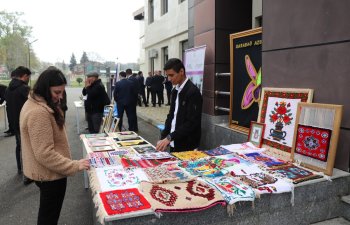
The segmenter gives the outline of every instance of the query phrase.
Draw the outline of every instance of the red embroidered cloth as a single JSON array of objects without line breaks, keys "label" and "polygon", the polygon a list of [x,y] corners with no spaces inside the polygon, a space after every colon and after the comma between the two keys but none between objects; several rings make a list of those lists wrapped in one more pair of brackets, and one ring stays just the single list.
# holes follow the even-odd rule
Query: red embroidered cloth
[{"label": "red embroidered cloth", "polygon": [[145,199],[143,195],[139,193],[138,189],[134,188],[131,189],[119,190],[117,190],[100,193],[100,197],[107,213],[109,215],[119,214],[148,209],[151,207],[149,202]]},{"label": "red embroidered cloth", "polygon": [[310,126],[298,125],[296,145],[295,149],[296,153],[300,154],[319,160],[326,162],[328,157],[329,145],[331,134],[331,130],[320,128]]}]

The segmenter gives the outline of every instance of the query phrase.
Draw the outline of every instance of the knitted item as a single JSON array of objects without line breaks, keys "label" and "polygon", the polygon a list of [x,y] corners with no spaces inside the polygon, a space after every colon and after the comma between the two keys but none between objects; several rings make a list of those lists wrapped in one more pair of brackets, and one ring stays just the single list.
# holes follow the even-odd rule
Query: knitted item
[{"label": "knitted item", "polygon": [[152,168],[148,168],[144,169],[144,171],[151,182],[156,183],[161,183],[179,181],[184,181],[189,180],[190,176],[179,168],[178,169],[174,169],[174,167],[163,165],[165,166],[159,166]]},{"label": "knitted item", "polygon": [[226,205],[226,204],[222,196],[219,191],[212,187],[202,182],[195,180],[182,183],[155,184],[147,182],[141,182],[140,189],[146,198],[151,204],[154,211],[159,212],[185,212],[198,211],[206,209],[218,204]]},{"label": "knitted item", "polygon": [[223,155],[229,154],[233,153],[231,152],[230,151],[226,149],[221,147],[217,147],[217,148],[205,151],[204,152],[209,155],[212,156]]},{"label": "knitted item", "polygon": [[308,180],[317,179],[317,178],[321,178],[323,176],[315,174],[309,170],[291,164],[281,167],[279,167],[275,169],[270,169],[269,171],[275,175],[279,174],[281,176],[291,180],[295,184]]}]

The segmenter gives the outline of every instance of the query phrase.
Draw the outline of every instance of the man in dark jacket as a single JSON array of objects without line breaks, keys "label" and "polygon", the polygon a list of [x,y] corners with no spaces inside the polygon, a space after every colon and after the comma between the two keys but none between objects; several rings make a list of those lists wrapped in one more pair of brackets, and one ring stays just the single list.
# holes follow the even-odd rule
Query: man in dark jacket
[{"label": "man in dark jacket", "polygon": [[168,76],[165,77],[164,85],[166,90],[167,96],[167,101],[168,101],[166,105],[170,105],[171,99],[171,93],[173,86],[171,82],[168,78]]},{"label": "man in dark jacket", "polygon": [[[137,79],[139,83],[139,95],[140,95],[145,106],[146,107],[148,107],[148,103],[146,102],[145,89],[145,82],[144,77],[142,71],[139,71],[138,74]],[[139,106],[141,106],[141,99],[139,99]]]},{"label": "man in dark jacket", "polygon": [[156,102],[156,95],[158,99],[158,103],[159,107],[161,106],[163,99],[163,94],[164,86],[163,84],[164,78],[161,74],[159,70],[152,78],[151,88],[152,90],[155,94],[152,95],[152,101],[153,107],[155,107],[157,103]]},{"label": "man in dark jacket", "polygon": [[164,69],[169,79],[173,85],[176,85],[171,94],[171,103],[170,110],[165,123],[165,127],[161,135],[162,140],[158,141],[156,148],[158,151],[162,151],[166,150],[168,145],[170,145],[170,151],[175,152],[193,150],[199,147],[201,132],[202,97],[199,90],[186,76],[186,75],[184,66],[180,59],[172,58],[165,64]]},{"label": "man in dark jacket", "polygon": [[[136,109],[138,98],[139,89],[140,89],[138,80],[136,79],[136,75],[138,74],[133,74],[131,69],[129,67],[125,72],[128,80],[131,81],[133,90],[130,103],[132,107],[130,112],[133,118],[130,122],[129,120],[129,131],[130,129],[133,131],[138,131],[138,125],[137,118],[136,113],[137,115]],[[133,124],[130,124],[131,123]]]},{"label": "man in dark jacket", "polygon": [[[8,117],[10,123],[13,124],[13,129],[15,134],[16,140],[16,158],[17,164],[18,174],[22,174],[21,146],[19,119],[21,110],[25,102],[27,101],[30,88],[28,84],[30,78],[31,72],[28,68],[22,66],[18,66],[11,74],[13,78],[9,84],[8,88],[6,89],[5,96],[6,104],[9,112]],[[24,184],[29,184],[30,182],[28,178],[24,178]]]},{"label": "man in dark jacket", "polygon": [[127,116],[128,118],[129,130],[132,131],[137,131],[138,127],[137,126],[137,119],[136,110],[133,108],[136,108],[135,101],[135,95],[137,95],[137,91],[134,87],[134,82],[129,79],[126,78],[126,72],[122,71],[119,74],[120,78],[120,82],[119,80],[115,85],[114,92],[114,100],[116,101],[117,105],[118,115],[120,119],[119,122],[119,130],[122,130],[123,118],[124,111],[126,111]]},{"label": "man in dark jacket", "polygon": [[97,72],[93,72],[86,75],[87,77],[85,82],[85,86],[82,91],[82,95],[87,96],[84,103],[85,107],[85,111],[87,116],[88,128],[90,133],[98,133],[101,125],[103,116],[104,106],[110,104],[110,100],[107,94],[104,86],[99,78],[99,74]]},{"label": "man in dark jacket", "polygon": [[[152,77],[153,79],[152,74],[150,71],[148,74],[148,78],[147,76],[145,84],[146,85],[147,93],[147,104],[149,104],[149,98],[150,94],[152,95],[151,85],[152,83]],[[152,98],[151,96],[151,100],[152,102]]]}]

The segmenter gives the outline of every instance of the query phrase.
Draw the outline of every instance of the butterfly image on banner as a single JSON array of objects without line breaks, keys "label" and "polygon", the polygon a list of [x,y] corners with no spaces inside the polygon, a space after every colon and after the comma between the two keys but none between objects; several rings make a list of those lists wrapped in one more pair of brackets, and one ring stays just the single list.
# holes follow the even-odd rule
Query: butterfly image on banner
[{"label": "butterfly image on banner", "polygon": [[250,55],[245,55],[245,62],[246,68],[248,75],[251,79],[246,88],[242,99],[241,106],[242,109],[247,109],[255,102],[259,102],[261,94],[261,67],[260,67],[258,72],[256,72],[256,70],[249,56]]}]

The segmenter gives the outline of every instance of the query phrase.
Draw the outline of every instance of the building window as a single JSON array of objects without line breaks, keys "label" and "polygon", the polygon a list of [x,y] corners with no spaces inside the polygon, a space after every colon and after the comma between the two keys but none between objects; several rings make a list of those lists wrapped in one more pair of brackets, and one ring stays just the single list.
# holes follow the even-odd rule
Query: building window
[{"label": "building window", "polygon": [[155,70],[154,66],[155,62],[155,58],[150,58],[150,71],[153,75],[154,73],[154,68]]},{"label": "building window", "polygon": [[154,0],[149,0],[149,24],[153,23],[154,21]]},{"label": "building window", "polygon": [[180,44],[181,53],[180,55],[182,58],[183,61],[185,58],[185,50],[189,48],[188,44],[188,40],[183,40],[185,41],[181,41]]},{"label": "building window", "polygon": [[180,4],[186,0],[179,0],[179,4]]},{"label": "building window", "polygon": [[162,64],[164,68],[166,62],[168,61],[169,57],[168,51],[168,47],[163,47],[162,50],[162,57],[163,63]]},{"label": "building window", "polygon": [[168,0],[162,0],[161,3],[162,10],[161,11],[161,15],[163,15],[167,13],[168,11]]}]

